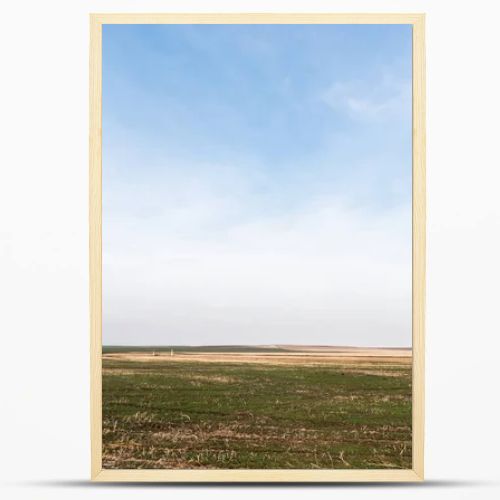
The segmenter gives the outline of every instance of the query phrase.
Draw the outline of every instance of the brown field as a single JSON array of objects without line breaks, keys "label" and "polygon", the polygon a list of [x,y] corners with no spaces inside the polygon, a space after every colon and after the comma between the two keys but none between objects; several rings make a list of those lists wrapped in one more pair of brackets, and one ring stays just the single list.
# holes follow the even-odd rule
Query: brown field
[{"label": "brown field", "polygon": [[339,365],[346,364],[382,364],[411,365],[412,359],[411,349],[368,348],[297,346],[275,346],[290,352],[206,352],[200,351],[194,352],[174,351],[173,356],[168,352],[154,352],[133,351],[103,354],[103,360],[117,360],[143,362],[199,362],[222,363],[249,363],[285,365],[322,365],[335,364]]}]

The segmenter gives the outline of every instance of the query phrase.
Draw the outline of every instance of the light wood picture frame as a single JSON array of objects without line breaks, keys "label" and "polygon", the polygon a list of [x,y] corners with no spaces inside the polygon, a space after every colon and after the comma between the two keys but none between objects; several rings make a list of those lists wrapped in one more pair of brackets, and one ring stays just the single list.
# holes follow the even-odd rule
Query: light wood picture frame
[{"label": "light wood picture frame", "polygon": [[[90,264],[90,354],[91,376],[91,479],[95,481],[125,482],[138,481],[163,482],[373,482],[415,482],[424,480],[424,342],[425,294],[425,76],[424,14],[280,14],[137,14],[90,14],[90,154],[89,190],[90,242],[89,250]],[[413,29],[413,151],[412,196],[412,343],[413,351],[412,378],[412,468],[407,470],[353,470],[349,469],[315,470],[244,470],[240,469],[212,470],[205,469],[173,470],[119,470],[103,469],[102,464],[102,212],[102,27],[106,24],[410,24]]]}]

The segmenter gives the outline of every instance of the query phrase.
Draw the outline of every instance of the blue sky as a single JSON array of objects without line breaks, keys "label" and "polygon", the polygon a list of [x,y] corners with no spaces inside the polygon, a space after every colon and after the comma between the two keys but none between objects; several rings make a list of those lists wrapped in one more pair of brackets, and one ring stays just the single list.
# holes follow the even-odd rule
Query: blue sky
[{"label": "blue sky", "polygon": [[397,25],[107,25],[103,27],[103,173],[104,343],[214,344],[219,343],[316,343],[360,345],[410,345],[411,267],[411,26]]}]

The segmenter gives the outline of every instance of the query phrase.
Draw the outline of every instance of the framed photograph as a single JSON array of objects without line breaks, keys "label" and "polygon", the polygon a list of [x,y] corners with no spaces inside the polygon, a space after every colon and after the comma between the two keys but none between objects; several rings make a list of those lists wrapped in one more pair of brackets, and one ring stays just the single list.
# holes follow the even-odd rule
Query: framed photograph
[{"label": "framed photograph", "polygon": [[425,169],[424,14],[93,14],[90,18],[90,255],[92,480],[103,481],[246,482],[423,481],[424,412]]}]

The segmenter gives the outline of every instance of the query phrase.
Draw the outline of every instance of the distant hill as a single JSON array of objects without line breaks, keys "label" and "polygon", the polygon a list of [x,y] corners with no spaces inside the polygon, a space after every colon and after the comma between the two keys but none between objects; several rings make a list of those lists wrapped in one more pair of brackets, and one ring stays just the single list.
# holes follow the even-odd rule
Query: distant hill
[{"label": "distant hill", "polygon": [[173,352],[196,353],[275,353],[298,352],[321,353],[351,353],[354,351],[394,351],[411,353],[411,348],[375,347],[368,348],[364,347],[340,346],[310,345],[209,345],[193,346],[170,345],[166,346],[103,346],[102,350],[102,354],[140,352],[149,353],[153,352],[157,353],[175,351]]}]

